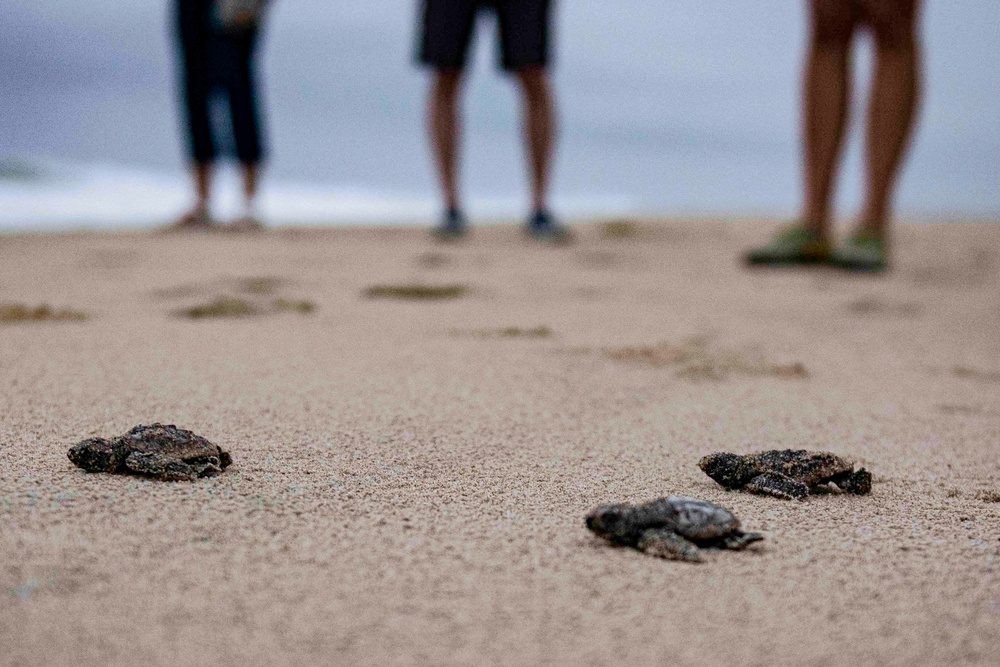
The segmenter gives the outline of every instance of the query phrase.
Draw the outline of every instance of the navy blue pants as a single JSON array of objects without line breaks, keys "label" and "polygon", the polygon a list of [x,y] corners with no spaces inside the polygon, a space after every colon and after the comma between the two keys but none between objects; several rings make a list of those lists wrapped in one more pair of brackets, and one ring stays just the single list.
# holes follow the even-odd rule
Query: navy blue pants
[{"label": "navy blue pants", "polygon": [[219,146],[210,119],[210,105],[216,95],[222,92],[228,100],[236,157],[243,164],[258,164],[265,155],[261,120],[257,102],[254,54],[258,38],[257,29],[236,33],[224,33],[213,24],[213,0],[177,0],[176,13],[180,62],[180,82],[182,110],[187,123],[189,156],[197,164],[211,163],[216,158]]}]

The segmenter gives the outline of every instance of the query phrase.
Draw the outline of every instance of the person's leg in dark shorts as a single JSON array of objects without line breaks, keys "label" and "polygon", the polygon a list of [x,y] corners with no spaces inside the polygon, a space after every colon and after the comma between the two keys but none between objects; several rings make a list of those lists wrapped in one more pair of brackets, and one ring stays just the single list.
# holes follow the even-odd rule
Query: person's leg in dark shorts
[{"label": "person's leg in dark shorts", "polygon": [[208,212],[214,161],[216,156],[209,115],[209,102],[212,86],[212,79],[209,67],[210,57],[209,53],[211,33],[210,20],[210,0],[178,0],[176,4],[176,18],[179,65],[179,83],[182,112],[186,125],[189,157],[195,193],[195,202],[189,211],[184,214],[171,226],[175,229],[207,229],[213,225]]},{"label": "person's leg in dark shorts", "polygon": [[460,114],[458,109],[463,72],[479,6],[478,0],[424,0],[420,61],[435,69],[428,108],[428,131],[430,136],[446,210],[442,221],[435,231],[443,239],[459,238],[467,230],[458,190],[457,175],[459,170]]},{"label": "person's leg in dark shorts", "polygon": [[548,71],[552,4],[549,0],[497,0],[496,7],[501,39],[501,57],[504,70],[516,74],[522,93],[524,133],[530,168],[533,212],[528,221],[527,231],[538,240],[563,241],[570,239],[567,230],[555,220],[549,212],[547,199],[556,130],[555,105]]},{"label": "person's leg in dark shorts", "polygon": [[420,60],[436,69],[429,108],[429,126],[446,208],[444,219],[436,231],[442,238],[455,238],[465,233],[466,225],[461,209],[457,181],[460,123],[458,108],[464,68],[478,10],[485,5],[496,9],[501,36],[501,56],[503,68],[517,76],[523,96],[524,123],[532,176],[532,199],[534,212],[528,228],[541,240],[564,240],[568,236],[547,211],[547,192],[555,127],[552,93],[547,73],[549,28],[551,4],[549,0],[426,0],[424,7],[423,43]]}]

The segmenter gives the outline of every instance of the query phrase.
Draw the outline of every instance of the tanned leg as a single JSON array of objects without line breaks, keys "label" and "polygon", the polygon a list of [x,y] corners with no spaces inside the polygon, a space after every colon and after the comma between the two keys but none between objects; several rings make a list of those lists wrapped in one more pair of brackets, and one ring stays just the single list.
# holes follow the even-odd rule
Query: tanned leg
[{"label": "tanned leg", "polygon": [[246,207],[248,211],[252,211],[256,196],[257,195],[260,169],[258,164],[252,163],[243,163],[243,179],[244,201]]},{"label": "tanned leg", "polygon": [[211,227],[212,223],[209,217],[209,207],[213,177],[213,164],[209,162],[199,162],[192,165],[190,171],[195,193],[195,201],[192,207],[166,228],[169,231],[200,231]]},{"label": "tanned leg", "polygon": [[821,237],[826,237],[831,215],[831,204],[835,178],[848,116],[851,76],[850,60],[852,40],[857,20],[853,0],[811,0],[811,31],[809,51],[806,67],[803,96],[803,129],[805,197],[802,220],[809,230]]},{"label": "tanned leg", "polygon": [[457,69],[441,69],[436,71],[431,93],[428,112],[428,124],[440,182],[445,204],[448,209],[459,209],[459,202],[457,187],[458,154],[460,139],[460,115],[458,109],[458,101],[461,85],[461,71]]},{"label": "tanned leg", "polygon": [[900,165],[911,136],[919,95],[919,41],[916,33],[920,0],[865,0],[865,19],[873,33],[876,50],[876,65],[868,117],[867,154],[867,195],[860,219],[859,235],[873,236],[885,241],[890,218],[891,200]]},{"label": "tanned leg", "polygon": [[553,94],[547,72],[543,67],[533,66],[518,70],[517,74],[523,94],[523,107],[524,129],[531,171],[532,185],[532,204],[535,211],[544,211],[547,207],[547,195],[550,176],[556,126]]},{"label": "tanned leg", "polygon": [[195,187],[196,201],[194,208],[198,211],[203,211],[207,210],[210,198],[213,173],[213,165],[210,163],[199,163],[192,166],[192,174]]},{"label": "tanned leg", "polygon": [[257,214],[255,205],[260,172],[260,167],[259,163],[245,162],[242,165],[243,187],[244,198],[242,214],[232,223],[228,227],[228,231],[245,232],[254,232],[266,229]]}]

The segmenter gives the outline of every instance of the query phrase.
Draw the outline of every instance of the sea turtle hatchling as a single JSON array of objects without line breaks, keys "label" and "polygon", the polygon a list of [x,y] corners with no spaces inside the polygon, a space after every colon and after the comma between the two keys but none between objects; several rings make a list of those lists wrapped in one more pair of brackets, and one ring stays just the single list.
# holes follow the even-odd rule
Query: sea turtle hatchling
[{"label": "sea turtle hatchling", "polygon": [[615,544],[634,547],[647,554],[667,559],[700,562],[702,547],[741,550],[750,544],[762,540],[763,536],[757,533],[746,533],[740,530],[740,522],[729,510],[707,501],[677,496],[670,496],[639,505],[613,504],[598,506],[586,516],[586,525],[591,531]]},{"label": "sea turtle hatchling", "polygon": [[92,438],[84,440],[70,448],[67,456],[76,465],[90,472],[128,472],[146,475],[172,481],[187,481],[219,474],[231,463],[230,455],[204,438],[190,431],[173,426],[156,423],[151,425],[138,425],[125,434],[112,439]]},{"label": "sea turtle hatchling", "polygon": [[832,483],[842,491],[865,496],[871,492],[872,475],[862,467],[855,472],[853,464],[842,458],[831,453],[802,450],[770,450],[744,455],[725,453],[715,453],[702,458],[698,465],[711,478],[727,489],[744,489],[753,493],[768,495],[784,499],[803,499],[823,486]]}]

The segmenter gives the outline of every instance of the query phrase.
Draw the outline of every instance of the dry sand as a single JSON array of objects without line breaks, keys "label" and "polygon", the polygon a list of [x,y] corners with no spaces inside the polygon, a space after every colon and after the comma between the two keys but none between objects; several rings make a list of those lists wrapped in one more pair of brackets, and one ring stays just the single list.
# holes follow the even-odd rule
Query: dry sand
[{"label": "dry sand", "polygon": [[[275,664],[997,665],[1000,648],[1000,225],[912,225],[898,228],[897,264],[888,278],[849,277],[825,270],[749,273],[733,261],[740,249],[764,237],[769,224],[705,222],[643,223],[635,236],[581,226],[579,244],[562,249],[529,246],[512,227],[481,228],[461,246],[432,245],[423,230],[282,231],[254,237],[94,234],[0,237],[0,301],[87,312],[88,320],[0,325],[0,665]],[[585,531],[581,517],[598,502],[643,500],[676,492],[725,504],[768,538],[756,550],[710,554],[703,565],[668,562],[604,545]],[[825,448],[852,458],[876,474],[872,497],[823,496],[796,503],[724,491],[699,472],[695,461],[707,452],[763,447]],[[223,476],[186,484],[83,472],[66,460],[68,446],[92,434],[112,435],[155,420],[191,428],[232,452],[235,463]],[[449,300],[405,302],[361,296],[369,286],[413,283],[468,286],[468,293]],[[173,314],[224,295],[269,305],[256,317],[190,320]],[[270,307],[279,298],[315,302],[312,314]]]}]

